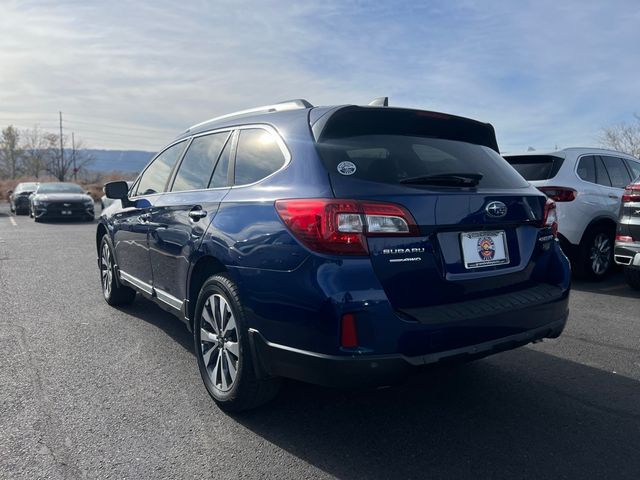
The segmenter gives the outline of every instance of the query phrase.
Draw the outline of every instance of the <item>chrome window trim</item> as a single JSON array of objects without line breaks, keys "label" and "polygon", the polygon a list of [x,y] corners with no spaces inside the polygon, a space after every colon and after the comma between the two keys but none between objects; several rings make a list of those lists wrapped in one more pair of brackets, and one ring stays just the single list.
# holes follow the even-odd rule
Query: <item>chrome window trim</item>
[{"label": "chrome window trim", "polygon": [[[138,188],[141,178],[149,167],[154,163],[157,158],[170,148],[182,142],[186,141],[190,143],[191,137],[186,137],[175,141],[171,143],[164,148],[155,155],[149,162],[135,180],[132,185],[131,189]],[[142,195],[138,195],[130,197],[130,199],[136,199],[148,197],[161,194],[167,192],[158,192],[152,194]],[[185,149],[177,160],[176,164],[181,161],[189,145],[187,144]],[[171,171],[169,179],[172,179],[174,174],[175,164]]]}]

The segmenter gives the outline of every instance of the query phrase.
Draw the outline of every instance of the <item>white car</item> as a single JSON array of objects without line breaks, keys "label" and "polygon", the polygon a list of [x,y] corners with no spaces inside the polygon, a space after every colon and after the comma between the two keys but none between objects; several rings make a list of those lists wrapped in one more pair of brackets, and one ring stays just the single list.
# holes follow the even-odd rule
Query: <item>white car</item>
[{"label": "white car", "polygon": [[505,155],[506,160],[527,180],[556,202],[559,227],[559,238],[563,249],[571,261],[574,273],[581,278],[596,280],[604,278],[613,265],[613,248],[621,198],[625,187],[640,175],[640,160],[632,156],[609,150],[589,148],[566,148],[555,152],[545,153],[532,152],[515,155]]}]

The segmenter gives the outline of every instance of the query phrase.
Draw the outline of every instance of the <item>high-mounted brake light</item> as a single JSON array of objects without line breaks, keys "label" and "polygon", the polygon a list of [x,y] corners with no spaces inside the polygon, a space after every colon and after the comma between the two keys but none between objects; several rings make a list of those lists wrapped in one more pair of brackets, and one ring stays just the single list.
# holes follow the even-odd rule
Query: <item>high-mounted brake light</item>
[{"label": "high-mounted brake light", "polygon": [[577,191],[571,188],[563,187],[547,186],[537,187],[541,191],[548,197],[556,202],[569,202],[574,200],[577,195]]},{"label": "high-mounted brake light", "polygon": [[544,210],[544,216],[542,226],[551,229],[554,237],[557,237],[558,229],[558,221],[557,214],[556,205],[554,201],[548,198],[545,205]]},{"label": "high-mounted brake light", "polygon": [[632,184],[627,186],[622,196],[622,203],[635,202],[640,202],[640,184],[636,183],[637,184]]},{"label": "high-mounted brake light", "polygon": [[383,236],[418,236],[418,227],[412,215],[402,206],[390,203],[361,201],[344,199],[292,199],[275,201],[275,206],[279,216],[298,240],[311,250],[322,253],[354,255],[369,255],[366,237]]}]

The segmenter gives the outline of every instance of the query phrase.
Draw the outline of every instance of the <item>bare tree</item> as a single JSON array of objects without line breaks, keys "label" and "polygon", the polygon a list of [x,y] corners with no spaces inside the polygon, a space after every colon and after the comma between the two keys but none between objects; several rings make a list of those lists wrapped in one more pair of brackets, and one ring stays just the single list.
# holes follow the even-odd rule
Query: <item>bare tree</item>
[{"label": "bare tree", "polygon": [[4,176],[12,179],[16,178],[19,172],[22,153],[20,146],[20,136],[18,130],[11,125],[10,124],[7,128],[3,129],[0,138],[0,167]]},{"label": "bare tree", "polygon": [[56,146],[57,136],[44,132],[37,125],[32,129],[22,131],[23,145],[23,168],[26,175],[38,178],[46,170],[48,165],[52,159]]},{"label": "bare tree", "polygon": [[[60,181],[64,181],[73,176],[74,168],[79,171],[86,167],[93,159],[84,146],[83,142],[79,140],[75,142],[71,149],[67,149],[67,136],[62,136],[62,151],[57,148],[52,149],[51,153],[51,157],[47,163],[46,170]],[[60,145],[60,136],[53,134],[47,134],[53,145]]]},{"label": "bare tree", "polygon": [[635,156],[640,158],[640,115],[635,114],[635,123],[628,123],[624,122],[613,126],[601,129],[600,142],[603,146]]}]

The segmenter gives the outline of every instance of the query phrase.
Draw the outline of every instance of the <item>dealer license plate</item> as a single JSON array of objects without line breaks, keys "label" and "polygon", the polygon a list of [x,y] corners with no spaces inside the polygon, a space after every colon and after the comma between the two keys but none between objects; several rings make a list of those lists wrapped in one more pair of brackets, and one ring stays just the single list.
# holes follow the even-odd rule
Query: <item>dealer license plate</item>
[{"label": "dealer license plate", "polygon": [[466,269],[472,269],[500,265],[509,263],[508,251],[506,241],[506,236],[504,231],[481,231],[479,232],[465,232],[461,234],[461,242],[464,264]]}]

